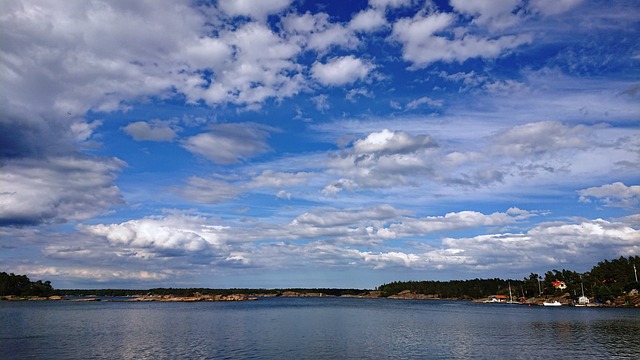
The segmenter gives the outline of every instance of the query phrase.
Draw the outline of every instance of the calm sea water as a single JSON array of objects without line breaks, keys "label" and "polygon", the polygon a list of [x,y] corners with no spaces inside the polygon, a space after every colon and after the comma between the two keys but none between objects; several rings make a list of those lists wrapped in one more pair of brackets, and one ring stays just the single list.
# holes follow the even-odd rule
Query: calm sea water
[{"label": "calm sea water", "polygon": [[640,309],[552,308],[509,305],[478,304],[454,301],[421,301],[378,299],[313,298],[268,298],[253,302],[163,303],[88,302],[0,302],[0,359],[388,359],[392,358],[405,359],[536,359],[551,358],[574,359],[640,359]]}]

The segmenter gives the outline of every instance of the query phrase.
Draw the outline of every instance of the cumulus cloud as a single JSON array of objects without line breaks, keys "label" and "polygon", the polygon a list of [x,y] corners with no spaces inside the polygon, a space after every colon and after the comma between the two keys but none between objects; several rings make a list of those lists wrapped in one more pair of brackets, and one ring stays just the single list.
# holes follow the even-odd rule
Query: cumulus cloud
[{"label": "cumulus cloud", "polygon": [[377,30],[387,26],[387,21],[384,15],[384,12],[374,9],[367,9],[358,13],[353,17],[349,23],[350,28],[356,31],[360,31],[364,32]]},{"label": "cumulus cloud", "polygon": [[312,50],[322,54],[326,53],[330,48],[335,47],[349,49],[355,48],[360,42],[352,30],[339,23],[331,23],[328,14],[323,13],[312,14],[308,12],[302,15],[293,13],[288,15],[282,19],[282,24],[285,31],[296,44],[309,50]]},{"label": "cumulus cloud", "polygon": [[155,256],[170,257],[196,253],[213,256],[226,254],[220,250],[222,245],[217,234],[222,228],[207,224],[208,220],[198,216],[186,215],[178,212],[162,217],[152,217],[136,220],[131,220],[123,223],[106,225],[101,224],[80,226],[82,230],[90,234],[106,238],[112,246],[146,250]]},{"label": "cumulus cloud", "polygon": [[[69,1],[63,6],[34,2],[13,2],[7,9],[9,15],[2,19],[3,29],[7,29],[2,48],[2,80],[13,91],[8,95],[11,106],[28,110],[32,113],[81,116],[90,110],[99,111],[127,110],[126,102],[156,95],[166,96],[175,91],[185,95],[188,101],[194,103],[203,100],[212,105],[227,103],[253,105],[272,97],[280,98],[294,95],[302,88],[303,77],[294,59],[301,51],[300,45],[282,38],[266,25],[252,21],[229,29],[222,27],[214,36],[207,28],[209,22],[221,22],[215,8],[203,11],[188,1],[140,2],[135,5],[125,4]],[[263,2],[227,1],[218,5],[229,14],[260,18],[286,8],[291,1]],[[204,69],[214,76],[203,76]],[[27,44],[20,39],[34,39]]]},{"label": "cumulus cloud", "polygon": [[167,122],[157,121],[157,120],[150,123],[141,121],[131,123],[124,127],[123,130],[137,141],[171,141],[175,138],[176,134],[175,130],[171,128]]},{"label": "cumulus cloud", "polygon": [[592,198],[597,200],[608,206],[619,207],[634,207],[640,203],[640,186],[636,185],[628,186],[621,182],[615,182],[617,183],[608,184],[597,187],[593,187],[577,191],[579,193],[581,202],[590,202]]},{"label": "cumulus cloud", "polygon": [[250,158],[265,152],[270,149],[266,142],[268,135],[267,128],[253,124],[237,124],[219,124],[211,126],[210,131],[189,138],[184,141],[183,145],[188,151],[202,156],[218,164],[232,164],[237,163],[244,159]]},{"label": "cumulus cloud", "polygon": [[346,151],[331,157],[327,165],[332,171],[344,176],[343,180],[328,185],[322,192],[326,195],[334,195],[343,188],[368,187],[385,187],[407,185],[412,177],[422,175],[432,170],[427,154],[431,151],[438,148],[438,144],[428,135],[418,135],[414,136],[402,131],[392,131],[385,129],[379,132],[374,132],[361,139],[355,141],[352,146]]},{"label": "cumulus cloud", "polygon": [[318,62],[314,63],[311,69],[312,75],[320,84],[328,86],[336,86],[348,84],[364,79],[374,68],[375,66],[351,55],[347,56],[330,58],[325,64]]},{"label": "cumulus cloud", "polygon": [[1,168],[0,178],[0,225],[35,225],[43,223],[55,223],[82,220],[104,213],[112,206],[122,203],[120,191],[114,183],[116,175],[125,165],[122,161],[115,159],[102,160],[72,157],[54,157],[43,160],[35,159],[5,162]]},{"label": "cumulus cloud", "polygon": [[300,45],[283,38],[274,32],[265,24],[250,22],[232,31],[222,31],[219,36],[222,42],[235,50],[217,66],[212,62],[209,67],[214,73],[209,84],[196,69],[192,69],[188,72],[189,76],[183,83],[179,83],[178,88],[185,93],[191,102],[196,102],[201,99],[212,105],[231,103],[242,105],[257,105],[270,98],[285,98],[295,95],[303,88],[304,79],[301,73],[302,67],[295,63],[295,58],[301,51]]},{"label": "cumulus cloud", "polygon": [[412,68],[423,68],[436,61],[452,62],[456,61],[461,63],[470,58],[496,58],[510,50],[531,42],[533,38],[528,34],[518,35],[507,35],[494,38],[487,38],[472,34],[455,35],[452,39],[446,35],[451,31],[455,23],[455,15],[448,13],[434,13],[426,15],[420,13],[412,18],[404,18],[397,21],[394,25],[390,39],[401,43],[403,47],[403,59],[412,62]]}]

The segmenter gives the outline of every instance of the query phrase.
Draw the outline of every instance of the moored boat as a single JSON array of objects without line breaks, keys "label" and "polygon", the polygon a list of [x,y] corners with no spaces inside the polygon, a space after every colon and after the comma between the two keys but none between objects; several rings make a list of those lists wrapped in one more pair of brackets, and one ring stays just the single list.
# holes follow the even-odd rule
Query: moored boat
[{"label": "moored boat", "polygon": [[549,301],[545,301],[543,302],[543,306],[547,306],[554,307],[561,306],[562,304],[556,300],[554,300],[550,302]]}]

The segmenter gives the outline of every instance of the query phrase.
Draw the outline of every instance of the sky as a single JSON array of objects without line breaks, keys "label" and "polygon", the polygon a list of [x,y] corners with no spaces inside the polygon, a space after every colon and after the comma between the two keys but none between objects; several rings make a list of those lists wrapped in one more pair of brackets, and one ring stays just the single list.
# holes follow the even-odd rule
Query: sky
[{"label": "sky", "polygon": [[471,1],[371,0],[367,1],[241,0],[197,1],[3,0],[0,23],[0,270],[51,281],[54,288],[151,288],[155,287],[266,288],[319,287],[371,289],[391,281],[496,278],[519,279],[554,269],[585,272],[604,259],[640,255],[640,1],[621,0],[481,0]]}]

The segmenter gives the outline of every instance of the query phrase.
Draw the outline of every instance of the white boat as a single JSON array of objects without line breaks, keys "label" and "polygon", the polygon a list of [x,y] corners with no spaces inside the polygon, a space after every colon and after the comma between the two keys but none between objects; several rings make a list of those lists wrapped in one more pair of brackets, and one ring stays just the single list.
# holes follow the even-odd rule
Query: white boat
[{"label": "white boat", "polygon": [[555,307],[563,305],[555,299],[554,301],[550,302],[547,301],[543,302],[543,306],[548,306]]},{"label": "white boat", "polygon": [[576,306],[581,307],[585,307],[590,303],[589,298],[584,295],[584,288],[582,284],[581,283],[582,291],[582,296],[578,298],[578,304],[574,305]]}]

